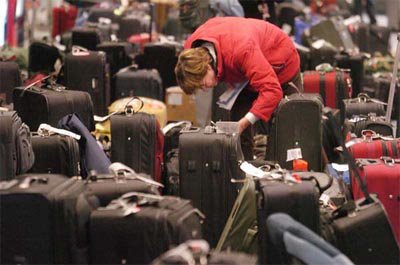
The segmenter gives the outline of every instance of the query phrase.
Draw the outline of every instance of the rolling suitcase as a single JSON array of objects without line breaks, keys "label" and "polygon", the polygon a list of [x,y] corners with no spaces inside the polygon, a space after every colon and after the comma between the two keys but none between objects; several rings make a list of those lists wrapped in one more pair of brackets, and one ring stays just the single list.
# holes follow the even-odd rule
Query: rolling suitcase
[{"label": "rolling suitcase", "polygon": [[91,264],[116,264],[120,263],[129,264],[147,264],[172,247],[191,239],[199,239],[202,235],[201,228],[202,214],[191,205],[190,201],[175,197],[165,197],[134,192],[130,192],[113,201],[105,207],[94,211],[91,215],[90,226],[90,260]]},{"label": "rolling suitcase", "polygon": [[159,73],[156,69],[137,69],[133,66],[131,66],[126,68],[122,69],[116,74],[115,87],[115,97],[116,99],[125,97],[134,96],[146,97],[164,101],[164,91],[162,85],[162,80]]},{"label": "rolling suitcase", "polygon": [[132,59],[131,57],[134,52],[134,48],[131,43],[125,42],[104,42],[96,46],[96,50],[105,52],[107,58],[106,60],[109,65],[110,75],[112,77],[121,69],[128,66],[132,64]]},{"label": "rolling suitcase", "polygon": [[350,69],[350,75],[352,82],[352,93],[351,97],[353,97],[357,96],[360,92],[362,87],[362,83],[364,78],[364,61],[365,57],[362,55],[356,55],[338,54],[335,58],[336,63],[335,64],[338,68],[343,69]]},{"label": "rolling suitcase", "polygon": [[60,174],[70,177],[76,176],[80,176],[80,156],[79,145],[76,139],[72,137],[58,134],[52,135],[37,134],[32,136],[32,147],[35,154],[35,160],[33,166],[28,172],[31,173],[37,173]]},{"label": "rolling suitcase", "polygon": [[23,121],[29,126],[32,131],[37,131],[41,123],[45,123],[55,127],[61,118],[68,114],[77,113],[88,130],[94,131],[93,105],[91,97],[88,93],[81,91],[71,91],[57,85],[52,85],[43,88],[34,86],[28,88],[19,87],[14,89],[13,94],[14,108]]},{"label": "rolling suitcase", "polygon": [[[381,203],[384,206],[398,242],[400,242],[400,203],[398,199],[400,198],[400,160],[391,158],[386,156],[379,159],[358,159],[356,160],[361,178],[366,184],[367,189],[369,193],[377,194]],[[351,186],[354,199],[360,199],[364,196],[353,174],[351,180],[352,178]]]},{"label": "rolling suitcase", "polygon": [[303,84],[304,92],[309,93],[319,93],[323,99],[324,105],[331,108],[342,109],[343,105],[342,100],[350,98],[352,93],[351,80],[349,73],[343,70],[334,70],[329,72],[319,71],[307,71],[303,73]]},{"label": "rolling suitcase", "polygon": [[21,86],[22,82],[21,79],[20,70],[17,63],[13,62],[4,61],[0,61],[0,107],[4,104],[8,104],[12,103],[12,92],[15,87]]},{"label": "rolling suitcase", "polygon": [[240,145],[240,140],[238,135],[226,134],[217,134],[214,127],[206,127],[206,129],[192,128],[183,129],[179,138],[179,161],[180,183],[180,197],[190,199],[195,207],[199,208],[207,217],[203,226],[204,238],[209,242],[212,247],[216,245],[225,225],[238,193],[239,186],[231,181],[231,179],[240,179],[244,178],[244,173],[239,169],[238,162],[244,160]]},{"label": "rolling suitcase", "polygon": [[31,143],[30,131],[28,126],[22,122],[21,118],[18,116],[17,112],[13,111],[6,112],[0,111],[0,180],[8,180],[13,178],[17,175],[24,173],[30,169],[34,162],[35,157],[33,151]]},{"label": "rolling suitcase", "polygon": [[93,51],[95,51],[98,44],[102,43],[101,42],[109,40],[101,36],[100,30],[99,30],[95,28],[83,27],[81,28],[74,28],[72,31],[72,35],[71,39],[73,47],[74,46],[79,46],[87,49]]},{"label": "rolling suitcase", "polygon": [[287,213],[297,221],[303,224],[316,233],[320,233],[319,193],[314,182],[309,181],[305,181],[301,183],[295,183],[285,180],[279,180],[261,179],[256,181],[257,199],[257,220],[258,222],[259,264],[284,264],[288,262],[284,256],[275,255],[280,252],[272,243],[268,237],[269,232],[265,222],[269,216],[274,213],[281,212]]},{"label": "rolling suitcase", "polygon": [[297,159],[303,159],[307,161],[310,170],[318,171],[322,171],[322,109],[322,101],[319,95],[313,94],[294,94],[282,99],[275,112],[272,122],[272,126],[267,148],[266,160],[277,161],[284,169],[293,169],[292,160]]},{"label": "rolling suitcase", "polygon": [[111,124],[111,160],[114,162],[120,162],[132,168],[137,172],[148,174],[153,177],[156,181],[161,182],[162,165],[163,161],[164,135],[161,132],[159,124],[154,115],[143,113],[132,113],[131,110],[127,110],[126,114],[112,116],[110,120]]},{"label": "rolling suitcase", "polygon": [[94,108],[94,114],[103,116],[108,114],[107,107],[110,103],[110,79],[108,66],[106,62],[106,55],[102,52],[96,52],[76,50],[73,49],[72,53],[67,54],[65,60],[64,72],[65,78],[65,84],[69,89],[74,90],[84,91],[89,93],[92,99]]},{"label": "rolling suitcase", "polygon": [[87,225],[90,216],[84,212],[90,212],[91,206],[85,197],[81,195],[85,188],[84,183],[76,178],[68,178],[62,175],[42,174],[27,174],[19,176],[11,187],[0,190],[1,213],[2,219],[0,224],[1,238],[0,248],[2,253],[1,258],[1,264],[87,264],[87,251],[88,243],[86,239],[85,225]]}]

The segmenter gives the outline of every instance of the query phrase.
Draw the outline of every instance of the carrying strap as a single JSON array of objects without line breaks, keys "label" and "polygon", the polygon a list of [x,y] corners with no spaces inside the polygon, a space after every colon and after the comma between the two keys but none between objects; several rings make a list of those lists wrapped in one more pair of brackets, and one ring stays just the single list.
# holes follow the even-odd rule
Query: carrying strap
[{"label": "carrying strap", "polygon": [[342,137],[340,132],[340,128],[336,122],[336,121],[333,116],[332,113],[329,112],[326,114],[331,123],[333,127],[333,130],[335,137],[340,144],[343,149],[343,154],[346,160],[348,161],[350,168],[354,173],[356,180],[360,186],[361,190],[365,197],[365,202],[364,200],[363,204],[368,204],[374,202],[368,191],[364,182],[361,178],[359,173],[358,168],[353,158],[349,152]]},{"label": "carrying strap", "polygon": [[387,108],[386,113],[386,121],[390,123],[391,115],[393,107],[394,96],[396,87],[397,79],[398,68],[398,64],[400,56],[400,32],[397,36],[397,43],[396,54],[394,60],[394,66],[393,70],[392,79],[390,85],[389,95]]}]

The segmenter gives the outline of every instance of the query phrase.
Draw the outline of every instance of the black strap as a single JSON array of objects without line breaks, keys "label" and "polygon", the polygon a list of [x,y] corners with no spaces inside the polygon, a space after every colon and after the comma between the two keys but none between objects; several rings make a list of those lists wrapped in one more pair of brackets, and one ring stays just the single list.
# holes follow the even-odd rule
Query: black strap
[{"label": "black strap", "polygon": [[390,156],[389,151],[387,146],[387,142],[383,140],[380,140],[382,147],[382,152],[383,156]]},{"label": "black strap", "polygon": [[343,149],[343,153],[345,160],[347,160],[349,164],[350,169],[354,172],[355,177],[365,197],[365,201],[361,204],[368,204],[374,202],[369,193],[364,182],[361,178],[357,167],[354,159],[349,152],[342,137],[340,133],[340,128],[336,122],[331,112],[328,112],[326,115],[331,122],[332,126],[333,126],[333,130],[335,137],[340,144]]},{"label": "black strap", "polygon": [[392,149],[392,153],[390,156],[388,153],[388,156],[394,157],[398,157],[399,155],[398,145],[398,141],[397,139],[395,140],[390,141],[390,142]]},{"label": "black strap", "polygon": [[342,109],[341,104],[342,104],[342,100],[345,99],[345,94],[344,92],[346,83],[345,82],[344,77],[345,77],[344,73],[340,70],[336,70],[336,87],[337,91],[336,98],[336,107],[340,109]]},{"label": "black strap", "polygon": [[319,91],[320,94],[324,102],[324,105],[326,105],[326,94],[325,83],[326,85],[325,76],[325,72],[321,72],[318,74],[320,74]]}]

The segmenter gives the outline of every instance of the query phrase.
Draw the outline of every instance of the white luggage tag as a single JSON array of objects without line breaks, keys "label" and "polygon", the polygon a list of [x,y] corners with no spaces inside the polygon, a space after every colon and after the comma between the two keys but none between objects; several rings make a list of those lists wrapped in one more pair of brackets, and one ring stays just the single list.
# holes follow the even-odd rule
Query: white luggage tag
[{"label": "white luggage tag", "polygon": [[70,131],[53,127],[48,124],[41,123],[37,131],[38,134],[42,136],[46,136],[54,134],[57,134],[71,137],[77,140],[80,140],[81,136]]},{"label": "white luggage tag", "polygon": [[268,172],[264,171],[260,168],[258,168],[251,164],[245,161],[240,165],[240,169],[248,175],[252,176],[258,179],[264,179],[268,178],[277,179],[281,179],[282,177],[281,171],[278,170],[280,169],[279,167],[277,172]]}]

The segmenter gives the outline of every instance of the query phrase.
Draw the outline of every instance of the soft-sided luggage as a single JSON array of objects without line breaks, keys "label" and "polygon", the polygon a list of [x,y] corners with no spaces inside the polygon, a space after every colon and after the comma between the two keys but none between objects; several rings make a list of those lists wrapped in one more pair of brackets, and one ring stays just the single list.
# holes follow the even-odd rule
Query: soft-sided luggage
[{"label": "soft-sided luggage", "polygon": [[243,154],[240,147],[240,139],[238,135],[216,133],[215,128],[209,126],[204,129],[194,128],[186,129],[182,130],[179,139],[179,161],[180,183],[180,197],[190,199],[195,207],[199,208],[207,217],[203,227],[204,238],[209,242],[212,247],[216,245],[229,215],[238,193],[239,188],[237,184],[231,182],[231,179],[240,179],[244,178],[244,174],[239,168],[238,161],[243,161]]},{"label": "soft-sided luggage", "polygon": [[79,145],[76,139],[72,137],[58,134],[48,135],[42,133],[37,135],[33,135],[31,139],[32,141],[32,147],[35,154],[35,160],[33,166],[28,172],[33,173],[38,173],[61,174],[69,177],[76,176],[80,176],[80,156]]},{"label": "soft-sided luggage", "polygon": [[72,38],[71,36],[72,45],[83,47],[89,50],[94,51],[96,50],[96,46],[102,42],[109,40],[102,37],[100,30],[95,28],[86,27],[82,27],[80,28],[74,28],[72,31]]},{"label": "soft-sided luggage", "polygon": [[12,92],[14,88],[20,86],[22,83],[21,79],[20,70],[17,63],[14,62],[0,61],[0,106],[4,104],[8,104],[12,103]]},{"label": "soft-sided luggage", "polygon": [[276,110],[272,119],[272,124],[271,133],[269,137],[267,151],[266,160],[270,160],[277,161],[283,168],[292,169],[292,160],[297,159],[303,159],[307,161],[310,170],[322,171],[322,101],[318,94],[293,94],[281,100],[279,105]]},{"label": "soft-sided luggage", "polygon": [[297,183],[286,180],[261,179],[256,181],[257,199],[257,211],[259,250],[259,264],[288,264],[287,256],[275,255],[280,252],[272,243],[268,237],[269,233],[271,233],[266,225],[266,221],[269,216],[274,213],[281,212],[286,213],[316,233],[320,233],[319,193],[315,183],[309,181],[305,181],[301,183]]},{"label": "soft-sided luggage", "polygon": [[96,210],[91,214],[90,227],[90,262],[93,264],[115,264],[119,263],[132,264],[147,264],[173,246],[177,245],[191,239],[198,239],[202,237],[201,226],[202,215],[195,207],[194,209],[189,200],[185,200],[177,197],[163,197],[155,195],[132,192],[124,195],[110,203],[107,207]]},{"label": "soft-sided luggage", "polygon": [[91,206],[82,193],[85,187],[84,183],[75,178],[68,178],[62,175],[42,174],[27,174],[18,176],[15,184],[7,189],[0,190],[1,214],[1,220],[0,224],[1,238],[0,246],[2,264],[83,264],[87,263],[87,249],[88,245],[85,227],[88,223]]},{"label": "soft-sided luggage", "polygon": [[13,94],[14,108],[23,121],[29,126],[32,131],[36,131],[41,123],[45,123],[55,127],[61,118],[68,114],[77,113],[86,127],[91,131],[94,130],[93,105],[91,97],[88,93],[81,91],[75,91],[67,90],[63,87],[56,85],[49,85],[49,87],[40,87],[32,86],[29,88],[19,87],[14,89]]},{"label": "soft-sided luggage", "polygon": [[38,72],[50,73],[55,71],[54,66],[57,60],[61,59],[61,55],[56,47],[50,44],[43,42],[35,41],[30,44],[29,49],[29,65],[28,70],[33,73]]},{"label": "soft-sided luggage", "polygon": [[126,68],[121,69],[116,75],[115,86],[115,97],[116,99],[125,97],[134,96],[146,97],[164,101],[164,90],[162,86],[162,80],[159,73],[156,69],[137,69],[134,65]]},{"label": "soft-sided luggage", "polygon": [[361,52],[369,53],[372,54],[378,52],[385,55],[389,53],[388,45],[389,47],[389,40],[391,32],[391,29],[388,27],[377,25],[372,25],[363,23],[358,26],[356,31],[352,35],[354,41],[358,46]]},{"label": "soft-sided luggage", "polygon": [[373,131],[382,136],[388,136],[393,137],[393,131],[392,124],[384,119],[384,117],[377,117],[374,115],[369,114],[367,117],[356,117],[353,119],[348,120],[348,119],[345,120],[343,126],[343,135],[347,136],[350,133],[354,134],[358,137],[362,137],[362,131],[369,130]]},{"label": "soft-sided luggage", "polygon": [[64,72],[65,84],[69,89],[74,90],[84,91],[89,93],[92,99],[94,107],[94,114],[99,115],[107,115],[107,107],[110,103],[110,79],[108,66],[106,62],[106,57],[105,53],[101,52],[82,51],[73,49],[72,53],[67,54],[65,60]]},{"label": "soft-sided luggage", "polygon": [[334,70],[329,72],[319,71],[307,71],[303,73],[303,84],[304,92],[309,93],[319,93],[323,100],[325,106],[332,108],[342,109],[342,100],[345,99],[350,98],[352,93],[351,80],[349,73],[343,70]]},{"label": "soft-sided luggage", "polygon": [[111,124],[111,160],[115,162],[120,162],[132,168],[137,172],[144,173],[151,175],[156,181],[161,182],[162,165],[163,161],[164,135],[162,133],[159,124],[154,115],[143,113],[133,113],[132,109],[127,109],[125,114],[117,115],[112,116],[110,120]]},{"label": "soft-sided luggage", "polygon": [[172,265],[176,264],[187,265],[198,265],[202,264],[217,265],[242,265],[244,264],[249,265],[253,265],[257,264],[256,257],[251,255],[247,255],[243,253],[235,252],[228,252],[210,251],[210,247],[208,243],[204,240],[190,240],[166,252],[152,262],[151,265]]},{"label": "soft-sided luggage", "polygon": [[[382,157],[379,159],[358,159],[356,160],[362,180],[365,181],[368,192],[375,194],[378,196],[388,215],[388,217],[393,228],[398,241],[400,243],[400,203],[398,199],[400,198],[400,160],[387,157]],[[358,199],[364,197],[359,185],[352,174],[352,191],[354,199]]]},{"label": "soft-sided luggage", "polygon": [[4,112],[0,110],[0,180],[6,180],[14,178],[17,175],[24,173],[30,169],[34,161],[34,154],[32,148],[29,127],[23,123],[21,119],[15,111]]},{"label": "soft-sided luggage", "polygon": [[350,69],[350,75],[352,82],[352,93],[351,97],[355,97],[356,96],[360,93],[364,76],[364,61],[365,57],[362,55],[357,54],[357,55],[338,54],[335,58],[336,63],[335,64],[338,68],[343,69]]},{"label": "soft-sided luggage", "polygon": [[343,102],[342,120],[346,119],[350,119],[354,116],[368,115],[369,113],[373,113],[377,116],[385,116],[386,113],[384,107],[384,103],[377,100],[369,97],[367,94],[361,93],[356,98],[344,99]]},{"label": "soft-sided luggage", "polygon": [[396,158],[400,158],[400,138],[394,139],[396,138],[382,137],[377,135],[372,131],[364,131],[362,138],[358,138],[352,139],[348,142],[346,144],[348,147],[350,153],[354,159],[361,158],[377,159],[383,156],[387,157]]},{"label": "soft-sided luggage", "polygon": [[131,36],[137,34],[143,33],[149,31],[150,21],[146,19],[146,15],[141,16],[138,12],[138,14],[133,14],[126,16],[123,17],[118,20],[119,28],[117,35],[118,39],[125,41]]},{"label": "soft-sided luggage", "polygon": [[119,70],[132,64],[132,57],[134,52],[134,48],[131,43],[125,42],[104,42],[96,46],[96,50],[105,52],[107,58],[106,60],[109,65],[109,73],[112,78]]}]

